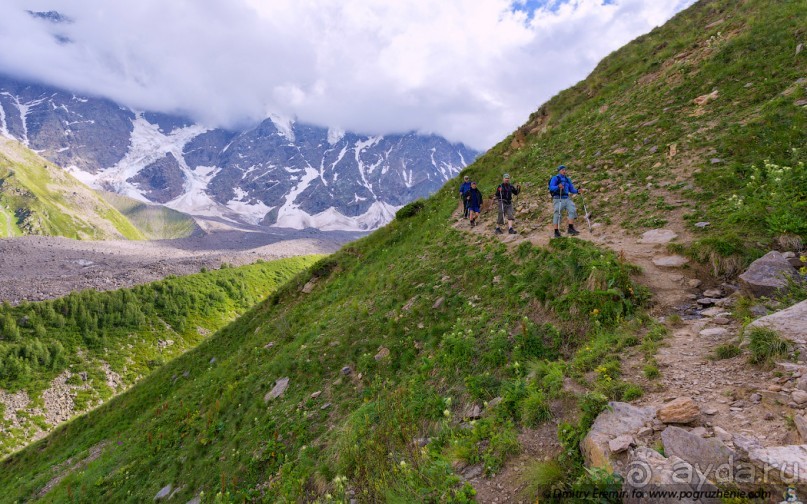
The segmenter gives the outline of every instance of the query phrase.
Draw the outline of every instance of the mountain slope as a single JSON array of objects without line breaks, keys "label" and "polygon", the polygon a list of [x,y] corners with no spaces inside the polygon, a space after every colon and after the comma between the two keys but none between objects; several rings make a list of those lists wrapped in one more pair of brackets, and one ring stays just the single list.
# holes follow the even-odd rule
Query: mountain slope
[{"label": "mountain slope", "polygon": [[325,230],[370,230],[390,221],[396,209],[409,201],[430,195],[479,155],[462,144],[453,144],[435,135],[399,134],[380,136],[366,135],[307,125],[274,116],[240,131],[212,129],[182,117],[158,113],[133,111],[102,100],[0,76],[0,135],[15,138],[71,172],[86,184],[196,215],[225,218],[236,222],[297,228],[314,227]]},{"label": "mountain slope", "polygon": [[[703,0],[659,29],[614,53],[585,81],[554,98],[523,127],[467,169],[489,194],[504,170],[526,183],[517,214],[523,235],[500,238],[491,234],[493,212],[484,213],[484,228],[469,232],[456,223],[456,187],[452,183],[427,200],[404,208],[394,222],[323,261],[197,349],[171,363],[141,385],[0,464],[0,486],[17,489],[6,501],[42,495],[48,500],[151,500],[165,487],[179,500],[232,501],[470,501],[474,492],[462,478],[498,473],[520,449],[532,460],[554,459],[556,464],[542,474],[555,488],[613,490],[620,483],[605,473],[583,471],[578,443],[608,400],[636,400],[644,391],[624,381],[622,357],[629,353],[648,366],[669,329],[644,313],[648,294],[619,254],[576,239],[549,240],[546,180],[560,161],[571,165],[573,177],[591,189],[587,201],[595,210],[595,222],[629,236],[664,219],[702,239],[702,246],[744,259],[757,253],[744,245],[795,232],[767,227],[766,215],[737,214],[724,202],[735,190],[754,197],[741,171],[768,158],[797,172],[804,138],[801,78],[804,73],[804,51],[793,57],[802,31],[803,9],[799,2]],[[189,381],[173,384],[170,376],[185,369],[195,370]],[[694,100],[716,88],[719,98],[698,106]],[[725,43],[709,42],[719,26],[727,27]],[[703,230],[694,225],[706,213],[712,224]],[[215,356],[220,364],[210,370],[203,364]],[[750,137],[768,138],[755,150]]]},{"label": "mountain slope", "polygon": [[143,239],[144,235],[113,207],[73,177],[13,140],[0,136],[0,238],[25,234],[40,235],[55,235],[81,239],[103,239],[114,238]]}]

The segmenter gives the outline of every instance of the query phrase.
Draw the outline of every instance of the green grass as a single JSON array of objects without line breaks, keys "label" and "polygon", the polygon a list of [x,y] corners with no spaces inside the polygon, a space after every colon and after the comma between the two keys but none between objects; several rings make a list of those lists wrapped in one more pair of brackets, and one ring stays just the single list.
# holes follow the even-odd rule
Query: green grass
[{"label": "green grass", "polygon": [[0,218],[0,237],[24,235],[49,235],[80,239],[106,239],[111,238],[144,239],[144,235],[116,209],[101,199],[98,195],[60,168],[53,165],[16,141],[3,138],[0,142]]},{"label": "green grass", "polygon": [[713,351],[713,353],[710,358],[714,360],[718,360],[729,359],[737,356],[741,354],[742,350],[735,344],[729,343],[718,345]]},{"label": "green grass", "polygon": [[[84,410],[115,393],[108,385],[104,365],[119,374],[124,385],[130,385],[177,356],[194,347],[211,334],[263,299],[294,275],[318,259],[314,256],[257,263],[239,268],[228,268],[182,277],[174,277],[129,289],[106,292],[82,291],[57,300],[28,303],[15,307],[0,305],[0,388],[10,392],[25,391],[34,402],[41,401],[41,395],[55,377],[66,371],[71,373],[70,384],[78,386],[86,385],[78,374],[88,373],[87,389],[77,391],[74,401],[78,410]],[[0,455],[4,455],[31,437],[4,437],[0,441]]]},{"label": "green grass", "polygon": [[792,347],[792,343],[782,338],[774,331],[770,329],[762,327],[751,327],[748,335],[750,355],[749,360],[750,363],[765,366],[772,366],[777,358],[785,357],[790,351]]}]

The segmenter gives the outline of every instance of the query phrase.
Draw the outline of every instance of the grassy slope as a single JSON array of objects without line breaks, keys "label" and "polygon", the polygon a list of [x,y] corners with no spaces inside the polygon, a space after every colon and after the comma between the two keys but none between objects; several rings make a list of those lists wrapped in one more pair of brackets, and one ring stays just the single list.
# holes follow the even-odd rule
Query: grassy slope
[{"label": "grassy slope", "polygon": [[[77,410],[84,410],[101,400],[107,400],[115,391],[108,386],[104,366],[119,374],[123,385],[131,385],[169,360],[193,347],[267,296],[294,275],[312,264],[318,257],[306,256],[259,263],[237,268],[226,268],[183,277],[175,277],[129,289],[107,292],[83,291],[56,300],[22,304],[16,307],[0,305],[0,388],[11,393],[25,391],[36,406],[42,404],[42,394],[56,376],[68,371],[72,378],[68,383],[83,387],[74,398]],[[44,420],[25,414],[26,421],[13,430],[10,422],[0,419],[4,433],[0,441],[0,456],[28,441],[37,433]],[[87,372],[88,379],[85,383],[77,375]]]},{"label": "grassy slope", "polygon": [[[613,255],[576,240],[556,240],[545,250],[524,244],[511,251],[494,239],[472,238],[448,226],[456,202],[453,185],[437,193],[416,216],[395,222],[335,254],[191,352],[166,365],[133,389],[1,464],[0,487],[16,489],[0,500],[30,497],[60,471],[53,467],[73,456],[78,461],[97,443],[110,442],[99,458],[61,480],[47,497],[51,500],[149,500],[167,483],[180,487],[179,501],[204,491],[206,501],[329,499],[353,495],[362,500],[466,500],[470,492],[451,471],[452,462],[480,463],[492,473],[518,448],[517,431],[559,414],[567,421],[558,432],[566,451],[558,458],[569,485],[607,483],[607,478],[581,476],[577,442],[606,399],[629,399],[642,392],[620,380],[619,355],[626,345],[641,345],[650,356],[665,330],[637,312],[645,294],[630,282],[629,268]],[[804,111],[793,104],[804,91],[800,87],[781,97],[804,72],[804,54],[794,57],[803,12],[799,2],[726,2],[701,2],[675,20],[608,57],[586,81],[557,96],[531,118],[530,122],[466,170],[490,189],[505,170],[531,185],[523,198],[542,199],[525,218],[546,221],[545,185],[555,163],[569,163],[593,190],[590,200],[601,216],[631,229],[660,222],[672,206],[681,206],[694,222],[708,209],[713,226],[702,237],[729,246],[720,252],[754,255],[742,248],[742,240],[769,240],[775,235],[758,215],[739,215],[721,206],[720,196],[747,189],[740,174],[766,159],[796,167],[804,153],[790,149],[804,144]],[[459,424],[465,405],[499,396],[503,402],[467,429]],[[593,392],[577,397],[578,413],[557,406],[575,395],[561,390],[564,376],[573,378]],[[283,376],[291,378],[289,388],[280,398],[265,404],[263,395]],[[700,114],[691,100],[717,87],[722,94]],[[310,296],[297,291],[314,274],[321,277]],[[192,369],[189,380],[173,383],[173,375]],[[411,441],[428,436],[432,441],[422,450]],[[374,359],[381,346],[391,351],[387,358]],[[637,80],[656,71],[660,76],[653,82]],[[693,49],[692,59],[674,57]],[[668,156],[670,144],[676,144],[676,157]],[[723,24],[705,28],[723,17]]]},{"label": "grassy slope", "polygon": [[190,215],[159,205],[150,205],[119,194],[107,192],[101,192],[102,197],[117,209],[149,239],[170,239],[188,237],[201,232],[201,229]]},{"label": "grassy slope", "polygon": [[144,239],[143,234],[117,210],[69,174],[45,160],[16,141],[0,136],[0,217],[0,238],[25,234],[56,235],[79,239],[107,239],[111,238]]}]

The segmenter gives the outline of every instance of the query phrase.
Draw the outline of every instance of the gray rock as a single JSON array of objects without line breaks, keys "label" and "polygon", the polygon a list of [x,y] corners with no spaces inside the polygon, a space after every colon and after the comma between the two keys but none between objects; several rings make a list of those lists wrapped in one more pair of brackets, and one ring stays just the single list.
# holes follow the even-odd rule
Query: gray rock
[{"label": "gray rock", "polygon": [[664,446],[664,452],[666,456],[674,455],[703,470],[711,465],[713,467],[732,462],[735,455],[733,451],[727,447],[717,438],[704,438],[678,427],[670,426],[662,432],[661,438]]},{"label": "gray rock", "polygon": [[731,322],[728,318],[724,317],[716,317],[713,319],[713,323],[720,325],[727,325]]},{"label": "gray rock", "polygon": [[620,453],[628,450],[631,446],[636,445],[633,436],[629,435],[621,435],[611,440],[608,444],[609,448],[612,453]]},{"label": "gray rock", "polygon": [[807,482],[807,445],[791,445],[787,446],[781,446],[751,449],[748,453],[748,457],[752,464],[761,469],[767,468],[767,474],[771,476],[774,482],[792,483],[794,481],[802,482]]},{"label": "gray rock", "polygon": [[465,419],[472,420],[476,420],[481,418],[482,414],[482,410],[480,406],[476,404],[473,404],[466,407],[463,417]]},{"label": "gray rock", "polygon": [[201,504],[201,498],[200,496],[196,496],[187,502],[186,504]]},{"label": "gray rock", "polygon": [[341,369],[341,373],[346,376],[352,374],[353,372],[352,368],[349,366],[345,366]]},{"label": "gray rock", "polygon": [[580,447],[588,467],[599,467],[613,470],[619,465],[619,461],[613,460],[609,444],[612,439],[624,435],[633,435],[653,420],[656,414],[656,409],[652,407],[638,407],[627,403],[611,402],[608,409],[600,413],[586,436],[581,443]]},{"label": "gray rock", "polygon": [[666,424],[687,424],[693,422],[699,418],[700,414],[700,409],[691,397],[680,397],[665,404],[659,408],[656,415],[657,419]]},{"label": "gray rock", "polygon": [[313,290],[315,286],[318,279],[317,277],[313,277],[303,286],[302,291],[305,294],[309,294],[314,291]]},{"label": "gray rock", "polygon": [[212,357],[209,361],[209,364],[212,365],[216,363],[217,361],[216,357]]},{"label": "gray rock", "polygon": [[650,448],[644,447],[639,447],[634,450],[622,475],[625,479],[623,486],[624,496],[621,502],[629,504],[645,504],[651,501],[648,497],[649,492],[662,491],[667,491],[670,497],[653,497],[652,502],[658,504],[678,504],[683,503],[696,504],[720,504],[720,499],[703,498],[696,500],[685,496],[693,495],[695,491],[716,492],[718,488],[707,481],[703,473],[684,460],[676,456],[665,457]]},{"label": "gray rock", "polygon": [[719,338],[724,336],[728,334],[728,330],[724,328],[720,327],[712,327],[714,328],[709,328],[701,330],[698,334],[702,337]]},{"label": "gray rock", "polygon": [[172,490],[173,490],[173,486],[170,484],[161,489],[155,496],[153,500],[157,501],[165,499],[170,495]]},{"label": "gray rock", "polygon": [[443,306],[445,299],[444,297],[439,297],[435,302],[432,307],[432,309],[436,310],[439,309]]},{"label": "gray rock", "polygon": [[772,251],[752,263],[748,270],[739,276],[740,283],[743,289],[754,296],[760,297],[764,296],[768,297],[772,297],[788,286],[788,280],[798,280],[799,277],[794,269],[786,259],[778,251]]},{"label": "gray rock", "polygon": [[803,441],[807,441],[807,417],[801,414],[796,414],[793,418],[795,426],[800,436]]},{"label": "gray rock", "polygon": [[703,292],[704,297],[711,298],[720,298],[724,295],[723,294],[722,290],[718,289],[709,289]]},{"label": "gray rock", "polygon": [[721,441],[725,443],[732,441],[732,436],[729,432],[722,428],[718,426],[714,426],[713,431],[716,437]]},{"label": "gray rock", "polygon": [[638,241],[638,243],[645,244],[666,244],[678,237],[676,233],[671,230],[663,229],[656,229],[645,232]]},{"label": "gray rock", "polygon": [[656,257],[652,260],[653,264],[659,267],[672,267],[670,268],[680,267],[688,263],[688,259],[678,255],[673,255],[669,256],[662,256]]},{"label": "gray rock", "polygon": [[697,288],[701,286],[702,282],[701,280],[697,279],[692,279],[688,281],[688,286],[692,288]]},{"label": "gray rock", "polygon": [[789,259],[797,257],[796,256],[796,254],[794,252],[790,251],[785,251],[787,252],[783,252],[782,255],[785,259]]},{"label": "gray rock", "polygon": [[775,331],[782,337],[800,345],[807,344],[807,299],[790,307],[767,316],[760,318],[749,324],[749,327],[766,327]]},{"label": "gray rock", "polygon": [[374,360],[379,361],[386,358],[390,355],[390,350],[387,348],[382,346],[374,357]]},{"label": "gray rock", "polygon": [[758,393],[754,393],[749,397],[750,401],[756,404],[760,403],[762,399],[762,396]]},{"label": "gray rock", "polygon": [[481,463],[476,465],[470,466],[463,471],[462,474],[465,479],[470,480],[478,477],[483,474],[483,467]]},{"label": "gray rock", "polygon": [[710,222],[703,221],[695,224],[695,226],[702,229],[708,227],[710,224]]},{"label": "gray rock", "polygon": [[708,307],[716,304],[717,299],[708,297],[703,297],[705,298],[701,298],[697,299],[697,303],[702,306]]},{"label": "gray rock", "polygon": [[310,396],[311,399],[315,399],[319,397],[321,395],[322,391],[320,390],[313,392]]},{"label": "gray rock", "polygon": [[797,404],[800,405],[807,403],[807,392],[797,389],[792,392],[791,395],[792,400]]},{"label": "gray rock", "polygon": [[264,401],[267,402],[276,398],[283,394],[287,388],[289,383],[289,377],[284,377],[277,380],[272,390],[271,390],[264,396]]},{"label": "gray rock", "polygon": [[320,408],[320,410],[325,410],[329,408],[330,408],[331,404],[330,402],[325,402]]},{"label": "gray rock", "polygon": [[502,397],[495,397],[495,398],[487,402],[486,410],[487,409],[491,409],[495,408],[498,404],[500,404],[503,399]]}]

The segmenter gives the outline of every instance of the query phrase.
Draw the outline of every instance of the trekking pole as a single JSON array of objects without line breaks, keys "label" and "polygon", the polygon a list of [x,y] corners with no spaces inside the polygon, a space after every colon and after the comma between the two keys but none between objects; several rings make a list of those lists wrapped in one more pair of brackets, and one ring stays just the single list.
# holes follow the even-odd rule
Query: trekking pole
[{"label": "trekking pole", "polygon": [[586,207],[585,199],[582,193],[580,193],[580,194],[584,209],[584,215],[588,225],[590,233],[592,233],[592,228],[591,223],[589,218],[589,214]]}]

